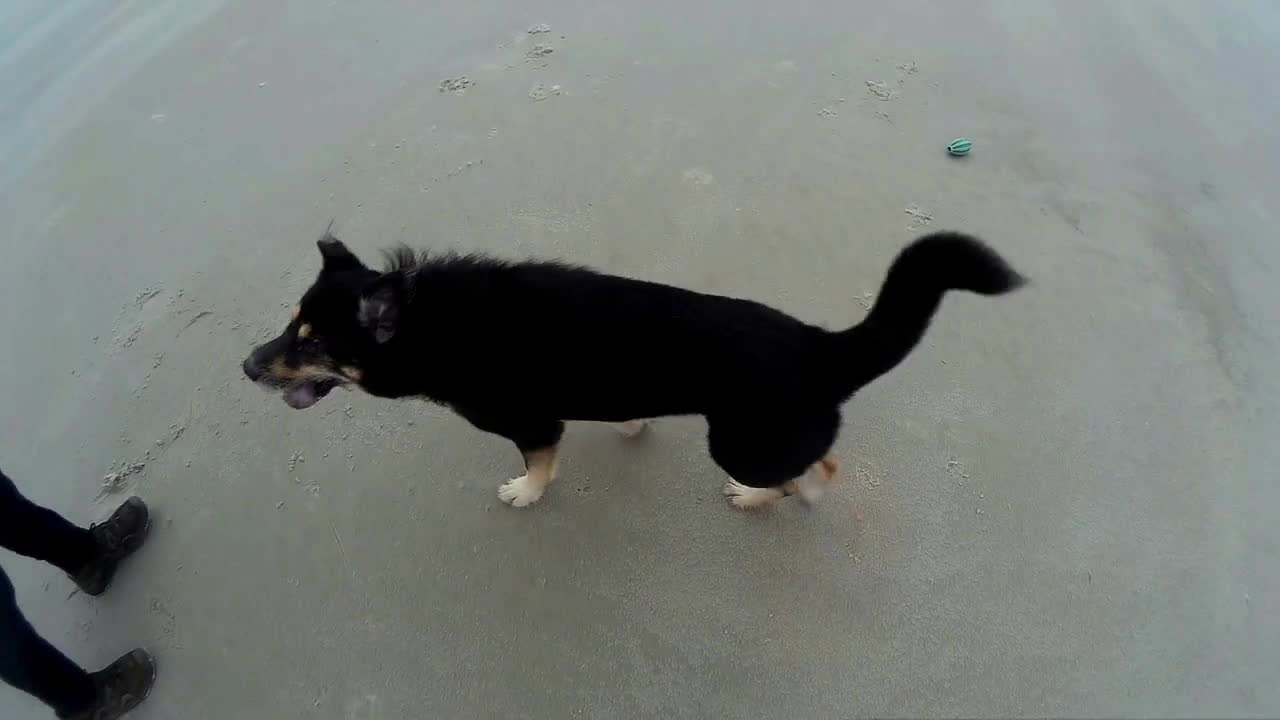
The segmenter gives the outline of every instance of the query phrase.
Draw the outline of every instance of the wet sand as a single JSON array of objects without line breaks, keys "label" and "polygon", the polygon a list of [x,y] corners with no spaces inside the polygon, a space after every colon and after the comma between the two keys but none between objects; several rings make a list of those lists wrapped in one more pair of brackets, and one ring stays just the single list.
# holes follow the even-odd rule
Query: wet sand
[{"label": "wet sand", "polygon": [[[1278,466],[1276,230],[1280,97],[1264,91],[1280,62],[1280,12],[1270,3],[869,3],[556,3],[541,5],[154,3],[150,8],[16,2],[0,13],[0,221],[4,227],[0,463],[33,498],[87,524],[137,492],[155,509],[153,538],[102,599],[79,596],[56,570],[0,554],[34,625],[79,661],[96,668],[138,643],[156,652],[160,680],[137,718],[753,717],[1166,715],[1273,716],[1280,712]],[[520,469],[515,451],[438,407],[338,392],[304,413],[249,385],[238,366],[250,345],[277,332],[319,265],[313,242],[330,218],[349,245],[370,257],[390,243],[561,258],[628,275],[759,300],[835,328],[862,316],[896,250],[922,231],[951,227],[984,236],[1033,281],[1007,300],[949,296],[925,342],[905,364],[850,402],[839,446],[847,479],[823,503],[746,516],[725,506],[700,419],[667,419],[633,442],[595,424],[570,426],[559,480],[537,506],[518,512],[497,501],[497,485]],[[3,717],[47,717],[31,700],[0,687]],[[975,141],[969,158],[949,159],[942,148],[958,135]]]}]

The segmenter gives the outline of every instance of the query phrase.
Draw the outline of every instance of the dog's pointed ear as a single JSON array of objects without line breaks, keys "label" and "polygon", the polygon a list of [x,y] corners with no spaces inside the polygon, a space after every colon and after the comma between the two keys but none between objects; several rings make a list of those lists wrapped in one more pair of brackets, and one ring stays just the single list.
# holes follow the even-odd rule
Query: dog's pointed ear
[{"label": "dog's pointed ear", "polygon": [[398,327],[399,303],[396,278],[389,273],[371,283],[363,292],[358,306],[358,319],[360,324],[373,335],[375,342],[383,344],[389,341],[395,334]]},{"label": "dog's pointed ear", "polygon": [[316,242],[323,259],[323,268],[327,270],[345,270],[365,267],[362,262],[338,239],[331,233],[330,229],[326,229],[325,234]]}]

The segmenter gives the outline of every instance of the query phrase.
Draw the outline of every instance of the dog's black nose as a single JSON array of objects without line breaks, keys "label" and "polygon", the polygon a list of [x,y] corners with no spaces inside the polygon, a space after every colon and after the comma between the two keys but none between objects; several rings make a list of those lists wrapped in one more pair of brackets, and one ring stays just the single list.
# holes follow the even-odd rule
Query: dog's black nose
[{"label": "dog's black nose", "polygon": [[262,377],[263,373],[262,371],[253,360],[252,355],[251,357],[246,358],[242,366],[245,374],[251,381],[257,381]]}]

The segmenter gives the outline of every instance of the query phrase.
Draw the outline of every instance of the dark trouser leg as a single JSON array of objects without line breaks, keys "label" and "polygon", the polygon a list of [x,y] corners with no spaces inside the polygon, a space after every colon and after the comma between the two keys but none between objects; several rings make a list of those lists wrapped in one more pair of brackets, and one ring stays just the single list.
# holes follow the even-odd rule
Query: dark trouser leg
[{"label": "dark trouser leg", "polygon": [[89,531],[72,524],[53,511],[37,506],[21,495],[12,480],[0,471],[0,546],[22,555],[45,561],[73,574],[93,559],[96,552],[96,546]]},{"label": "dark trouser leg", "polygon": [[0,568],[0,680],[39,699],[52,708],[62,717],[85,709],[94,701],[96,692],[93,682],[85,671],[63,655],[37,634],[18,608],[14,589],[6,574]]}]

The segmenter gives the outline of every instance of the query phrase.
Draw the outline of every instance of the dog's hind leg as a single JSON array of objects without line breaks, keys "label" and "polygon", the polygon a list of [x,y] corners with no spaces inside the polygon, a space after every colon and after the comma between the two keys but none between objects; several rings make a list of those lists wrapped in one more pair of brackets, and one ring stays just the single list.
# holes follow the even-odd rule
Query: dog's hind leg
[{"label": "dog's hind leg", "polygon": [[811,466],[806,473],[787,483],[784,487],[788,495],[793,494],[799,495],[802,499],[808,502],[814,502],[822,496],[830,485],[836,481],[839,471],[839,459],[834,453],[830,451]]},{"label": "dog's hind leg", "polygon": [[538,501],[555,476],[558,457],[558,446],[564,430],[564,422],[557,420],[535,420],[523,417],[515,417],[498,413],[454,408],[479,429],[506,437],[514,442],[524,458],[527,473],[501,484],[498,494],[502,501],[514,507],[525,507]]},{"label": "dog's hind leg", "polygon": [[779,487],[768,487],[762,488],[747,486],[730,477],[723,487],[723,493],[732,505],[739,509],[748,510],[764,508],[785,497],[786,493]]},{"label": "dog's hind leg", "polygon": [[833,480],[838,469],[838,461],[830,451],[840,424],[838,411],[828,409],[818,412],[798,413],[794,411],[750,417],[734,416],[709,416],[709,438],[711,456],[732,478],[724,485],[724,493],[732,505],[740,509],[755,509],[765,507],[790,494],[799,494],[806,499],[815,499],[824,487]]},{"label": "dog's hind leg", "polygon": [[647,428],[648,424],[648,420],[642,419],[634,419],[618,423],[609,423],[609,425],[625,438],[632,438],[637,436]]}]

